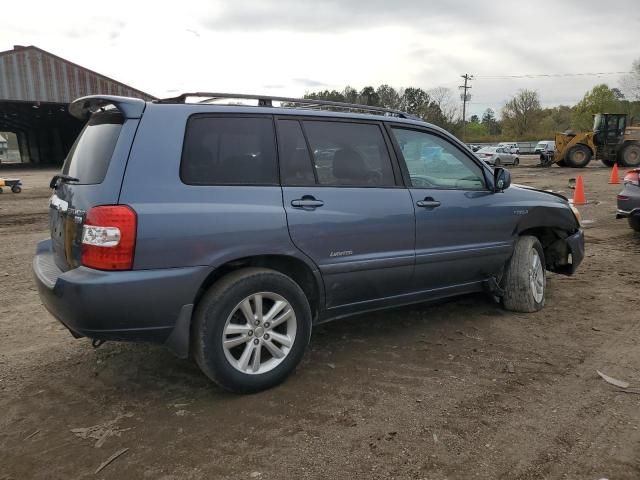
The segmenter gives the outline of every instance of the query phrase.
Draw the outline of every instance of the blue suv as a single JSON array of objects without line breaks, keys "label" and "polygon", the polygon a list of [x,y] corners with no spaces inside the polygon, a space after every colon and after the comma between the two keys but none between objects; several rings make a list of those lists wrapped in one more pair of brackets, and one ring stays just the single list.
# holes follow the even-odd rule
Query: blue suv
[{"label": "blue suv", "polygon": [[[51,238],[39,243],[32,267],[44,306],[77,337],[90,337],[96,346],[107,340],[162,342],[180,358],[193,357],[205,374],[223,387],[236,392],[255,392],[281,383],[301,360],[314,325],[348,315],[481,291],[494,295],[508,310],[526,312],[541,310],[545,301],[545,271],[572,275],[584,257],[584,242],[578,214],[561,195],[510,184],[510,172],[501,168],[491,169],[450,133],[404,113],[375,107],[314,100],[208,93],[197,93],[151,102],[115,96],[89,96],[71,103],[70,113],[88,122],[69,153],[60,174],[51,180],[50,221]],[[235,98],[256,100],[256,105],[231,104]]]}]

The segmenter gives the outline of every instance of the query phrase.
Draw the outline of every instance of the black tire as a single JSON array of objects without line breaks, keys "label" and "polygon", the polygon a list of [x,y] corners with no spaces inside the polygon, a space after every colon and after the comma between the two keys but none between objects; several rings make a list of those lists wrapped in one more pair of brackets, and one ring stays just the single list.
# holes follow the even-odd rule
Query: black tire
[{"label": "black tire", "polygon": [[[192,346],[196,362],[205,375],[225,389],[239,393],[253,393],[270,388],[282,383],[301,361],[309,341],[312,327],[311,312],[307,298],[301,288],[290,278],[283,274],[273,270],[261,268],[247,268],[230,273],[212,286],[196,307],[192,332]],[[230,316],[243,300],[252,295],[263,292],[272,292],[284,298],[292,308],[295,315],[296,332],[293,343],[282,361],[272,369],[263,373],[244,373],[233,366],[227,358],[223,344],[225,326]],[[244,344],[249,345],[255,338]],[[255,358],[252,353],[249,358]]]},{"label": "black tire", "polygon": [[628,222],[630,227],[636,232],[640,232],[640,217],[638,216],[633,216],[628,218]]},{"label": "black tire", "polygon": [[16,194],[21,193],[22,189],[20,186],[19,186],[16,185],[11,188],[12,192]]},{"label": "black tire", "polygon": [[636,143],[628,143],[620,152],[619,159],[620,165],[626,167],[636,167],[640,166],[640,144]]},{"label": "black tire", "polygon": [[576,144],[568,151],[565,157],[565,162],[569,167],[576,168],[582,168],[586,166],[591,160],[592,156],[592,152],[590,148],[585,145],[581,144]]},{"label": "black tire", "polygon": [[497,159],[494,162],[494,166],[496,167],[501,166],[501,160],[499,158],[495,158]]},{"label": "black tire", "polygon": [[519,164],[519,159],[520,158],[516,157],[513,162],[514,167],[515,166],[518,166]]},{"label": "black tire", "polygon": [[[507,310],[527,313],[541,310],[545,302],[546,287],[545,262],[543,249],[538,239],[533,236],[522,236],[517,240],[513,254],[506,268],[503,284],[504,293],[503,304]],[[540,298],[540,292],[535,291],[530,277],[534,262],[534,253],[536,253],[542,269],[542,273],[538,280],[541,284],[542,293]]]}]

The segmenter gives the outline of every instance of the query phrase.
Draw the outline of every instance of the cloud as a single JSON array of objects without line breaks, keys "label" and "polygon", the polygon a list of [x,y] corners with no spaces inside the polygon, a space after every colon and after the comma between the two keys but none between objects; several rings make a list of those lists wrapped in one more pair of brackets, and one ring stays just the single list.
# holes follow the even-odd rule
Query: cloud
[{"label": "cloud", "polygon": [[323,87],[327,85],[326,83],[306,78],[294,78],[293,82],[304,87]]},{"label": "cloud", "polygon": [[421,29],[436,31],[446,28],[449,22],[466,23],[481,19],[489,19],[499,9],[483,2],[470,2],[463,0],[432,0],[428,3],[422,0],[406,0],[391,3],[387,0],[316,0],[311,4],[297,0],[246,0],[242,2],[226,2],[217,4],[215,10],[204,16],[202,23],[205,27],[215,31],[242,30],[287,30],[305,32],[341,32],[368,27],[393,26],[401,25]]}]

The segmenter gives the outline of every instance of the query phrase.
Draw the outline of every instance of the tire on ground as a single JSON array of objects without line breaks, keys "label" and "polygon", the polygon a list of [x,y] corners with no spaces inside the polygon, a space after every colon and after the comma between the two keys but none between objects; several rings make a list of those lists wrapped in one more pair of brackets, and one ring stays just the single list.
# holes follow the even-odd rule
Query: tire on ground
[{"label": "tire on ground", "polygon": [[567,166],[574,168],[582,168],[586,166],[590,161],[592,157],[592,152],[590,148],[585,145],[581,144],[577,144],[570,148],[565,157],[564,160]]},{"label": "tire on ground", "polygon": [[628,222],[630,227],[636,232],[640,232],[640,217],[638,216],[633,216],[628,218]]},{"label": "tire on ground", "polygon": [[624,146],[620,152],[619,159],[621,166],[628,167],[636,167],[640,166],[640,144],[636,143],[629,143]]},{"label": "tire on ground", "polygon": [[[312,324],[311,310],[306,296],[301,288],[289,277],[279,272],[263,268],[246,268],[231,273],[216,282],[205,294],[196,307],[191,331],[192,349],[196,362],[205,375],[225,389],[239,393],[252,393],[273,387],[284,381],[302,359],[310,339]],[[295,315],[296,331],[294,341],[284,359],[274,368],[264,373],[244,373],[236,369],[227,359],[223,342],[225,325],[229,317],[243,299],[260,292],[272,292],[283,297],[291,306]]]},{"label": "tire on ground", "polygon": [[[545,262],[543,249],[538,239],[533,236],[522,236],[517,240],[513,254],[507,266],[503,282],[504,295],[502,300],[505,308],[511,311],[528,313],[538,311],[543,308],[545,301],[546,287]],[[542,267],[542,299],[535,299],[534,288],[531,278],[535,251]]]}]

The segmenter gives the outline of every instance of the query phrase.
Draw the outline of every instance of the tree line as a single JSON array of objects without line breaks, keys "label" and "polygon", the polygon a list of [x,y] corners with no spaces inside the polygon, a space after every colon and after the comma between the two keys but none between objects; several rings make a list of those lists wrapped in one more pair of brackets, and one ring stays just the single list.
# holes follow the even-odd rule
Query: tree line
[{"label": "tree line", "polygon": [[[465,141],[474,142],[509,140],[519,141],[545,139],[553,139],[555,133],[569,130],[586,131],[592,129],[592,118],[595,113],[627,113],[640,125],[640,59],[633,62],[631,73],[622,78],[619,87],[610,87],[606,84],[597,85],[586,93],[575,106],[564,105],[548,108],[542,108],[540,94],[534,90],[523,89],[507,101],[500,111],[500,119],[493,109],[487,108],[481,116],[473,115],[467,119]],[[450,88],[440,87],[427,90],[414,87],[396,89],[389,85],[384,84],[377,87],[367,86],[359,90],[347,85],[343,90],[326,90],[306,93],[304,98],[334,101],[384,107],[413,114],[458,136],[462,136],[461,100]]]}]

